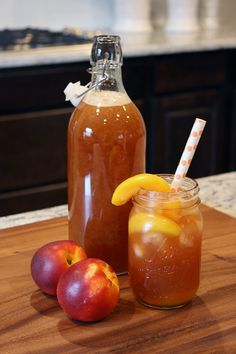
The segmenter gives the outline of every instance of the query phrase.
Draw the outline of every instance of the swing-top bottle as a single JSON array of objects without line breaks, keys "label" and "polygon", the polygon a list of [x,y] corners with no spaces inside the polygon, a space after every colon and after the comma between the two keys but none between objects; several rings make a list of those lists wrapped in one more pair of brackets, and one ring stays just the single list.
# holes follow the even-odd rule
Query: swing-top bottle
[{"label": "swing-top bottle", "polygon": [[103,259],[119,274],[127,272],[127,258],[128,218],[131,207],[131,203],[118,208],[111,204],[111,197],[117,185],[127,178],[136,174],[145,172],[145,159],[146,133],[143,119],[139,111],[127,94],[124,88],[121,75],[122,55],[119,36],[95,36],[91,54],[92,76],[90,88],[71,116],[68,129],[68,193],[69,215],[69,238],[79,243],[85,250],[88,256]]}]

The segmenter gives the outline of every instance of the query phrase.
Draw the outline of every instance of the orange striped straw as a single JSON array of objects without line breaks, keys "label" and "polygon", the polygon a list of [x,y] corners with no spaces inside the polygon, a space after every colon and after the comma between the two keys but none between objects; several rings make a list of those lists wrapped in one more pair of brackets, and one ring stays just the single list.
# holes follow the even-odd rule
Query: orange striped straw
[{"label": "orange striped straw", "polygon": [[206,121],[198,118],[196,118],[191,131],[183,152],[177,168],[174,177],[173,181],[171,185],[171,190],[174,191],[178,191],[181,187],[182,181],[183,179],[186,175],[192,160],[195,152],[203,131],[206,124]]}]

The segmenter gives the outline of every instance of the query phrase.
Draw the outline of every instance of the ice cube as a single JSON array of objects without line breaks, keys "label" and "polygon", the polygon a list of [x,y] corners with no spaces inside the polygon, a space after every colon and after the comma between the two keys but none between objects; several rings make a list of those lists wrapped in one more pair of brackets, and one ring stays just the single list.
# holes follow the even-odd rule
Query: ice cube
[{"label": "ice cube", "polygon": [[161,245],[162,241],[163,243],[164,236],[160,233],[147,233],[145,234],[144,234],[142,238],[142,242],[145,244],[150,243],[154,243],[155,245],[158,244],[156,245]]},{"label": "ice cube", "polygon": [[137,257],[143,257],[144,253],[143,255],[143,250],[141,246],[137,244],[134,244],[133,247],[134,252]]},{"label": "ice cube", "polygon": [[185,246],[188,247],[192,247],[193,245],[193,236],[190,235],[192,234],[186,234],[186,233],[182,231],[179,237],[180,237],[180,243]]}]

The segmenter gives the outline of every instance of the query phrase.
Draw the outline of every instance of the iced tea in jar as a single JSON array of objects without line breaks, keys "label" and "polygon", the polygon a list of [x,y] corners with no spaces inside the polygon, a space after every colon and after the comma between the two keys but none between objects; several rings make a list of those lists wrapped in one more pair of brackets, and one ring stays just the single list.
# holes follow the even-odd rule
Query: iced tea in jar
[{"label": "iced tea in jar", "polygon": [[[181,190],[177,192],[172,191],[163,193],[144,190],[140,190],[138,194],[133,197],[133,207],[130,214],[129,221],[129,232],[128,251],[130,284],[138,301],[148,306],[158,308],[172,308],[181,307],[188,303],[196,293],[199,286],[201,254],[202,224],[202,216],[199,207],[199,187],[195,180],[185,177],[182,183]],[[173,179],[173,175],[159,175],[163,178],[171,185]]]},{"label": "iced tea in jar", "polygon": [[145,171],[145,161],[146,133],[143,119],[139,111],[127,94],[123,86],[121,73],[122,55],[119,36],[101,36],[95,37],[91,55],[92,75],[90,89],[72,114],[69,124],[68,133],[68,193],[69,215],[69,238],[76,241],[85,248],[88,257],[95,257],[100,258],[110,264],[117,273],[127,272],[128,258],[127,254],[128,232],[127,226],[131,203],[118,208],[112,205],[110,201],[114,190],[120,182],[129,177]]}]

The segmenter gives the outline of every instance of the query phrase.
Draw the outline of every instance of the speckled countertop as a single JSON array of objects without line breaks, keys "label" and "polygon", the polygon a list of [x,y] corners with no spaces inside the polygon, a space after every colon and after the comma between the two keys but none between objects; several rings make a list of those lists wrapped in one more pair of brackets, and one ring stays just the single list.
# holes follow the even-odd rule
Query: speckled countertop
[{"label": "speckled countertop", "polygon": [[[236,48],[236,25],[233,27],[221,27],[216,31],[200,31],[191,33],[168,33],[163,30],[156,31],[146,34],[139,33],[130,35],[125,34],[121,34],[121,39],[124,57],[131,57],[155,55],[189,52]],[[55,64],[88,61],[90,56],[91,44],[85,44],[86,45],[63,46],[51,48],[41,48],[25,50],[0,52],[0,68],[6,68],[26,66]]]},{"label": "speckled countertop", "polygon": [[200,196],[202,203],[208,206],[216,209],[222,212],[231,216],[236,217],[236,171],[234,172],[226,173],[202,178],[198,179],[199,184],[200,188]]},{"label": "speckled countertop", "polygon": [[[208,206],[216,209],[231,216],[236,217],[236,171],[228,173],[211,176],[198,179],[199,184],[200,188],[200,193],[201,201]],[[0,217],[0,229],[22,225],[44,220],[52,219],[53,218],[67,215],[67,205],[59,206],[40,210],[13,215],[4,217]]]}]

